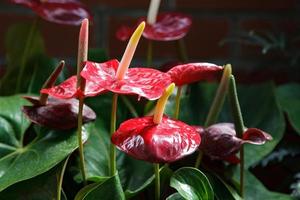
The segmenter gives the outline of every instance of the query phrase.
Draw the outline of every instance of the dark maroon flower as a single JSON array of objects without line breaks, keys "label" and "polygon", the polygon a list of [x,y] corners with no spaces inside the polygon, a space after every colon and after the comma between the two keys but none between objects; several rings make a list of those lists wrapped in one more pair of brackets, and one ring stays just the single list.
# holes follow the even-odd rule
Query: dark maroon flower
[{"label": "dark maroon flower", "polygon": [[60,24],[75,25],[80,25],[81,21],[86,18],[92,19],[90,12],[83,4],[76,0],[11,0],[9,1],[13,3],[22,5],[31,9],[38,15],[42,18],[48,21]]},{"label": "dark maroon flower", "polygon": [[187,64],[183,64],[175,66],[172,68],[167,72],[171,77],[172,81],[177,85],[175,86],[180,86],[191,83],[204,80],[209,81],[219,78],[223,70],[223,66],[218,66],[214,64],[208,63],[189,63]]},{"label": "dark maroon flower", "polygon": [[[39,97],[23,97],[32,103],[33,103],[33,106],[23,106],[22,112],[34,123],[51,128],[55,129],[64,130],[73,128],[77,127],[78,104],[78,100],[74,99],[67,100],[63,100],[51,98],[48,98],[48,101],[46,105],[39,105]],[[92,109],[87,106],[84,106],[83,111],[83,122],[86,123],[92,121],[96,119],[96,115]]]},{"label": "dark maroon flower", "polygon": [[153,117],[146,117],[130,119],[122,123],[117,131],[112,136],[112,141],[117,147],[119,149],[137,159],[155,163],[166,163],[175,161],[185,156],[194,152],[198,147],[201,141],[201,139],[195,128],[180,121],[171,119],[166,116],[164,116],[159,124],[155,124],[153,121]]},{"label": "dark maroon flower", "polygon": [[[178,40],[184,37],[188,32],[192,24],[192,19],[187,15],[180,13],[170,12],[166,12],[168,13],[162,13],[158,15],[155,23],[153,24],[149,24],[147,23],[145,30],[143,34],[144,37],[150,40],[163,41],[171,41]],[[139,19],[142,20],[146,20],[143,18]]]},{"label": "dark maroon flower", "polygon": [[94,84],[94,82],[88,81],[86,81],[85,89],[83,93],[80,89],[80,87],[77,87],[77,77],[75,76],[71,76],[71,77],[59,85],[49,88],[43,89],[39,92],[46,94],[48,94],[54,97],[62,99],[78,98],[83,97],[90,97],[98,95],[105,92],[105,89],[104,89],[98,85]]},{"label": "dark maroon flower", "polygon": [[162,94],[165,88],[171,83],[171,79],[169,75],[154,69],[148,68],[129,68],[125,75],[121,80],[116,77],[117,70],[119,64],[117,60],[113,60],[103,63],[87,62],[84,68],[80,74],[88,81],[94,82],[98,86],[115,93],[124,94],[136,94],[140,96],[151,100],[158,99]]},{"label": "dark maroon flower", "polygon": [[119,27],[116,33],[116,38],[121,41],[127,41],[130,37],[134,31],[135,29],[131,27],[123,25],[120,27]]},{"label": "dark maroon flower", "polygon": [[243,138],[237,138],[233,123],[219,123],[211,126],[205,129],[202,127],[198,127],[197,129],[201,136],[202,140],[201,145],[200,143],[199,149],[203,151],[207,155],[213,159],[219,159],[228,161],[236,164],[239,160],[235,155],[240,149],[242,145],[247,143],[251,144],[260,145],[264,144],[267,141],[272,140],[272,136],[268,134],[259,129],[255,128],[248,128],[243,134]]}]

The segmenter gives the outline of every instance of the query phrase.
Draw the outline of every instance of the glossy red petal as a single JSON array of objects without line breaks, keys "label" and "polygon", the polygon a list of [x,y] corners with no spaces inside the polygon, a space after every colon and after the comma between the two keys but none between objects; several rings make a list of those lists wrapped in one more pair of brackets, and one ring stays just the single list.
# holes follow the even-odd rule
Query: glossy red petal
[{"label": "glossy red petal", "polygon": [[255,128],[250,128],[246,130],[243,135],[243,141],[244,143],[248,143],[252,144],[261,145],[265,143],[267,141],[272,140],[272,136],[259,129]]},{"label": "glossy red petal", "polygon": [[127,41],[131,36],[135,29],[132,28],[128,26],[122,25],[121,28],[120,26],[116,32],[116,38],[121,41]]},{"label": "glossy red petal", "polygon": [[173,82],[178,86],[182,86],[183,85],[188,84],[199,81],[207,81],[214,80],[218,79],[221,75],[223,70],[223,66],[218,66],[214,64],[208,63],[190,63],[186,64],[178,65],[174,67],[167,72],[171,77]]},{"label": "glossy red petal", "polygon": [[[151,25],[147,24],[143,34],[144,37],[150,40],[163,41],[169,41],[178,40],[184,37],[188,32],[192,24],[192,19],[187,15],[179,13],[169,12],[167,13],[162,13],[157,16],[157,18],[156,23]],[[143,21],[147,19],[143,18],[140,20]]]},{"label": "glossy red petal", "polygon": [[101,63],[87,62],[85,67],[80,74],[87,80],[91,81],[107,90],[120,94],[135,94],[141,97],[144,97],[151,100],[158,99],[162,94],[165,88],[171,83],[171,79],[169,75],[154,69],[148,68],[129,68],[125,75],[124,79],[120,80],[116,79],[115,76],[118,65],[117,60],[113,60],[105,63]]},{"label": "glossy red petal", "polygon": [[39,16],[48,21],[60,24],[75,25],[80,25],[83,19],[87,18],[92,19],[91,15],[89,11],[83,4],[76,0],[49,0],[45,1],[35,0],[27,0],[29,1],[21,0],[11,0],[12,3],[20,4],[30,8],[39,15]]},{"label": "glossy red petal", "polygon": [[[23,106],[22,110],[29,119],[34,123],[51,128],[55,129],[64,130],[73,128],[77,127],[78,104],[78,100],[74,99],[66,100],[62,100],[51,98],[49,98],[47,104],[44,106],[35,105],[33,106]],[[86,123],[92,121],[96,119],[96,115],[93,110],[88,107],[89,106],[84,106],[83,111],[83,122]]]},{"label": "glossy red petal", "polygon": [[175,161],[185,156],[194,152],[198,147],[201,141],[200,136],[194,128],[180,121],[171,119],[164,116],[160,124],[153,124],[153,117],[142,117],[128,120],[122,123],[117,131],[112,136],[112,142],[121,150],[133,157],[137,159],[143,160],[154,163],[166,163]]},{"label": "glossy red petal", "polygon": [[232,164],[236,164],[235,165],[240,163],[240,159],[234,154],[223,158],[223,160]]},{"label": "glossy red petal", "polygon": [[64,99],[77,98],[81,96],[88,97],[95,96],[105,92],[105,89],[97,85],[90,81],[86,81],[86,85],[85,90],[83,95],[82,92],[79,88],[77,88],[77,76],[73,76],[68,79],[59,85],[55,86],[51,88],[43,89],[42,88],[41,93],[49,94],[49,95],[57,98]]}]

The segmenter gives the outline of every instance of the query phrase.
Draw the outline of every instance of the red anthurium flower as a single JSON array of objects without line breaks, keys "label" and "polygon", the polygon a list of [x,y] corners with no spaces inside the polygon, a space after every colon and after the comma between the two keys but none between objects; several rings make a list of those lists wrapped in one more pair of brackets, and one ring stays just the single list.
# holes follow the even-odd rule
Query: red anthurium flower
[{"label": "red anthurium flower", "polygon": [[127,41],[130,37],[134,31],[134,28],[128,26],[122,25],[123,26],[119,27],[116,33],[116,38],[121,41]]},{"label": "red anthurium flower", "polygon": [[[192,19],[187,15],[180,13],[168,12],[166,13],[162,13],[158,15],[155,23],[151,24],[147,23],[147,25],[143,34],[144,37],[150,40],[161,41],[171,41],[178,40],[184,37],[188,32],[192,24]],[[140,20],[144,20],[143,18]]]},{"label": "red anthurium flower", "polygon": [[219,123],[211,126],[205,129],[201,127],[196,128],[201,135],[202,141],[199,147],[204,153],[213,159],[219,159],[228,161],[232,163],[238,163],[239,159],[235,155],[240,149],[242,145],[247,143],[251,144],[260,145],[264,144],[267,141],[272,140],[272,136],[266,133],[259,129],[255,128],[247,128],[243,134],[243,138],[237,138],[233,123]]},{"label": "red anthurium flower", "polygon": [[[23,106],[22,112],[34,123],[51,128],[55,129],[64,130],[73,128],[77,127],[78,104],[78,100],[74,99],[66,100],[62,100],[51,98],[49,98],[46,105],[39,105],[39,97],[23,97],[32,103],[33,103],[33,106]],[[92,121],[96,119],[96,115],[92,109],[87,106],[84,106],[83,111],[83,122],[86,123]]]},{"label": "red anthurium flower", "polygon": [[208,63],[190,63],[186,64],[183,64],[175,66],[172,68],[167,72],[171,77],[172,81],[177,85],[175,86],[180,86],[191,83],[204,80],[208,81],[217,79],[221,74],[223,70],[223,66],[218,66],[214,64]]},{"label": "red anthurium flower", "polygon": [[86,7],[78,1],[76,0],[10,0],[10,2],[17,4],[19,4],[27,7],[31,9],[38,15],[44,19],[48,21],[60,24],[75,25],[80,25],[81,21],[86,18],[92,19],[90,18],[92,18],[90,13]]},{"label": "red anthurium flower", "polygon": [[86,84],[84,92],[81,91],[79,87],[77,87],[77,78],[76,76],[72,76],[59,85],[55,86],[51,88],[43,89],[39,92],[46,94],[48,94],[54,97],[62,99],[76,98],[81,97],[90,97],[98,95],[105,92],[104,88],[97,85],[90,81],[86,81]]},{"label": "red anthurium flower", "polygon": [[159,124],[155,124],[153,121],[153,117],[146,117],[130,119],[122,123],[117,131],[112,135],[112,142],[121,150],[137,159],[155,163],[166,163],[175,161],[195,151],[200,143],[201,139],[195,128],[192,127],[180,121],[171,119],[166,116],[164,116]]}]

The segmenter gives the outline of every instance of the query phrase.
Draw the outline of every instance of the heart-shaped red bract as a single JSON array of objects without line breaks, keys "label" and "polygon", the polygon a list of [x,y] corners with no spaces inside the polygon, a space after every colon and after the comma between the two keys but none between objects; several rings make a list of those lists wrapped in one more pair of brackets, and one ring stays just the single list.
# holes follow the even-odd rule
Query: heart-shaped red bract
[{"label": "heart-shaped red bract", "polygon": [[224,67],[209,63],[189,63],[187,64],[183,64],[175,66],[172,68],[167,72],[171,77],[172,81],[177,85],[175,86],[180,86],[191,83],[201,81],[209,81],[218,79],[221,75]]},{"label": "heart-shaped red bract", "polygon": [[77,76],[73,76],[68,79],[59,85],[55,86],[51,88],[42,89],[41,92],[42,93],[48,94],[56,98],[65,99],[73,98],[86,97],[90,97],[98,95],[104,93],[106,90],[101,87],[100,87],[93,82],[89,81],[86,81],[85,89],[83,93],[78,86],[78,89],[77,86]]},{"label": "heart-shaped red bract", "polygon": [[[162,13],[157,16],[157,21],[153,24],[147,24],[143,34],[144,37],[150,40],[163,41],[171,41],[178,40],[184,37],[188,32],[192,24],[192,19],[187,15],[180,13],[170,12],[166,12],[168,13]],[[144,18],[140,19],[143,20],[147,20]]]},{"label": "heart-shaped red bract", "polygon": [[135,29],[132,28],[128,26],[127,26],[124,25],[120,26],[116,32],[116,38],[121,41],[127,41],[131,36]]},{"label": "heart-shaped red bract", "polygon": [[47,0],[43,1],[39,0],[10,0],[10,2],[17,4],[19,4],[27,7],[31,9],[38,15],[42,18],[48,21],[60,24],[75,25],[80,25],[83,19],[87,18],[91,20],[92,19],[91,15],[89,11],[83,4],[76,0]]},{"label": "heart-shaped red bract", "polygon": [[81,76],[85,78],[88,81],[94,82],[96,84],[100,87],[115,93],[122,94],[135,94],[140,97],[144,97],[150,100],[158,99],[163,93],[165,88],[171,83],[171,79],[169,75],[154,69],[148,68],[129,68],[125,75],[124,79],[118,80],[115,75],[119,64],[117,60],[112,60],[104,63],[86,62],[84,68],[81,73]]},{"label": "heart-shaped red bract", "polygon": [[[32,106],[23,106],[22,112],[34,123],[51,128],[61,130],[65,130],[77,127],[78,105],[78,100],[74,99],[64,100],[49,98],[46,105],[39,105],[36,97],[24,97],[32,103],[37,102]],[[84,104],[83,113],[83,122],[86,123],[92,121],[96,119],[96,115],[94,111],[90,108]]]},{"label": "heart-shaped red bract", "polygon": [[234,156],[240,149],[242,145],[246,143],[260,145],[264,144],[267,141],[272,140],[272,136],[268,134],[259,129],[255,128],[250,128],[245,131],[242,138],[237,138],[233,123],[219,123],[211,126],[205,129],[201,128],[197,129],[201,136],[202,141],[199,147],[205,154],[213,159],[218,159],[230,161],[228,158],[234,158]]},{"label": "heart-shaped red bract", "polygon": [[112,136],[112,143],[116,145],[118,149],[137,159],[155,163],[166,163],[175,161],[194,152],[198,147],[201,141],[200,136],[194,127],[188,125],[180,121],[171,119],[165,116],[164,116],[160,124],[153,124],[153,117],[146,117],[130,119],[122,123],[117,131]]}]

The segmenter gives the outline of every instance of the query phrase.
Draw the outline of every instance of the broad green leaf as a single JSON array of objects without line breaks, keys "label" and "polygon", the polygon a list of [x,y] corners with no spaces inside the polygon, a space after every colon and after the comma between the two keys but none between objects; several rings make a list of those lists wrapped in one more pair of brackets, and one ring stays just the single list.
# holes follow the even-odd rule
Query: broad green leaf
[{"label": "broad green leaf", "polygon": [[75,200],[93,200],[97,199],[106,200],[125,200],[125,198],[120,181],[118,175],[115,175],[102,182],[96,183],[94,183],[85,187],[79,191],[75,198]]},{"label": "broad green leaf", "polygon": [[[273,140],[261,146],[247,144],[245,147],[245,152],[246,166],[247,168],[259,162],[264,157],[271,152],[278,143],[282,139],[285,127],[285,123],[283,115],[278,105],[275,94],[275,86],[271,83],[264,83],[262,84],[247,86],[246,85],[238,86],[238,95],[245,126],[250,128],[251,127],[259,128],[272,135]],[[181,104],[181,109],[179,119],[193,125],[203,125],[216,90],[217,86],[216,84],[195,84],[190,87],[189,95],[183,96]],[[220,115],[218,122],[232,122],[232,116],[230,111],[228,102],[225,102],[224,107]],[[174,101],[172,101],[168,104],[167,113],[171,114],[174,106]]]},{"label": "broad green leaf", "polygon": [[214,193],[212,187],[209,182],[209,181],[205,175],[199,170],[195,168],[189,167],[183,167],[174,172],[173,176],[171,178],[170,182],[170,186],[176,189],[180,195],[186,199],[193,200],[210,200],[214,199]]},{"label": "broad green leaf", "polygon": [[179,193],[175,193],[171,195],[166,198],[166,200],[185,200]]},{"label": "broad green leaf", "polygon": [[210,172],[207,176],[211,184],[215,195],[215,199],[218,200],[224,200],[222,199],[231,200],[242,200],[242,199],[236,191],[229,185],[222,180],[218,175],[211,173]]},{"label": "broad green leaf", "polygon": [[[57,192],[58,178],[61,172],[63,165],[68,161],[63,161],[63,162],[46,172],[33,178],[19,182],[9,187],[0,193],[0,199],[26,200],[50,200],[57,199]],[[61,198],[62,200],[66,200],[67,198],[62,193]]]},{"label": "broad green leaf", "polygon": [[293,83],[295,84],[289,84],[283,85],[278,87],[276,92],[280,106],[287,114],[289,120],[291,124],[297,133],[300,134],[300,84]]},{"label": "broad green leaf", "polygon": [[[8,132],[2,130],[9,130],[6,128],[2,128],[3,124],[0,124],[0,138],[2,139],[1,143],[12,148],[11,150],[1,155],[0,162],[0,191],[15,183],[34,177],[47,171],[56,165],[76,149],[78,146],[76,130],[64,131],[55,131],[40,127],[34,128],[29,128],[24,136],[26,129],[23,127],[28,127],[29,123],[23,119],[20,105],[25,101],[19,96],[13,96],[9,97],[1,97],[0,100],[1,110],[0,119],[7,122],[4,125],[10,124],[9,125],[14,128]],[[26,138],[26,135],[36,136],[29,144],[23,142],[23,138]],[[87,136],[87,133],[91,130],[92,124],[84,125],[84,135]]]}]

